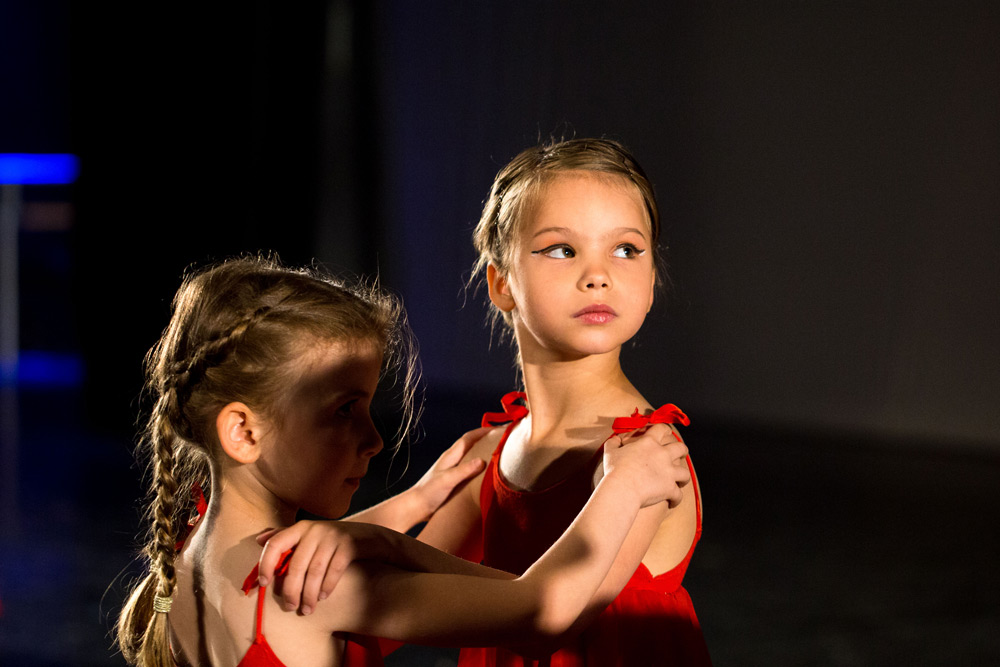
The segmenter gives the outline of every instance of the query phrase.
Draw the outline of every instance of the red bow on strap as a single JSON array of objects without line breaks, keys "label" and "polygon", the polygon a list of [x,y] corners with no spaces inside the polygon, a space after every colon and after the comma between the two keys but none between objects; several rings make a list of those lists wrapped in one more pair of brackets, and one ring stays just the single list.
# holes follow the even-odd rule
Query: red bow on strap
[{"label": "red bow on strap", "polygon": [[617,435],[630,432],[648,425],[657,423],[672,424],[676,423],[685,426],[691,424],[689,419],[675,404],[666,404],[649,415],[640,415],[637,408],[631,416],[616,418],[612,425],[613,432]]},{"label": "red bow on strap", "polygon": [[[255,565],[248,577],[244,580],[242,588],[243,592],[247,595],[258,585],[259,565]],[[293,548],[282,553],[274,572],[275,576],[283,576],[287,572]]]},{"label": "red bow on strap", "polygon": [[528,409],[525,404],[526,400],[526,395],[522,392],[511,392],[502,397],[501,401],[504,412],[485,413],[482,420],[482,426],[497,426],[521,419],[528,414]]},{"label": "red bow on strap", "polygon": [[175,550],[179,552],[183,546],[187,538],[197,523],[207,513],[207,504],[203,490],[199,483],[195,482],[191,488],[192,497],[195,502],[196,508],[196,514],[188,522],[175,544]]}]

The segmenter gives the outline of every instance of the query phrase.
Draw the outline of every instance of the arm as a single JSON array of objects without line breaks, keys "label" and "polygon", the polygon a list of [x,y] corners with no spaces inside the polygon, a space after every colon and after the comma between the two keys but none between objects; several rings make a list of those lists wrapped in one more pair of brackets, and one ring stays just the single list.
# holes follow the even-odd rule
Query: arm
[{"label": "arm", "polygon": [[415,525],[428,520],[451,498],[459,494],[469,480],[483,471],[486,463],[480,458],[469,455],[471,449],[491,428],[480,428],[466,433],[442,454],[434,464],[413,487],[374,506],[347,517],[346,521],[357,521],[376,524],[402,532],[406,532]]},{"label": "arm", "polygon": [[[438,549],[474,562],[480,562],[482,558],[482,520],[480,504],[480,494],[485,471],[478,475],[449,499],[427,523],[417,537],[420,541],[431,545]],[[494,429],[476,443],[467,454],[466,458],[489,460],[503,435],[504,427]]]},{"label": "arm", "polygon": [[[625,448],[613,444],[605,454],[608,473],[569,530],[521,577],[511,580],[468,574],[474,566],[441,554],[417,555],[445,571],[432,574],[407,572],[375,563],[359,563],[351,566],[333,595],[337,604],[322,605],[309,620],[323,625],[327,630],[358,632],[406,641],[450,645],[515,644],[557,635],[566,631],[585,608],[604,579],[641,508],[668,498],[677,499],[689,476],[686,470],[672,464],[685,451],[681,444],[662,447],[650,438]],[[400,535],[400,548],[417,552],[428,548]]]},{"label": "arm", "polygon": [[[348,565],[355,560],[378,560],[405,569],[424,570],[429,568],[423,562],[410,560],[410,551],[399,551],[392,532],[372,530],[372,524],[403,531],[419,521],[427,505],[416,496],[430,493],[441,506],[418,538],[440,549],[475,562],[481,561],[478,497],[484,462],[496,445],[499,432],[483,438],[492,429],[481,428],[466,433],[442,455],[435,464],[414,487],[374,507],[356,514],[341,522],[317,521],[301,521],[285,529],[268,531],[258,536],[256,541],[264,547],[259,563],[260,585],[266,585],[282,554],[291,549],[295,549],[280,589],[285,608],[298,608],[307,615],[333,591]],[[429,528],[437,542],[423,539]],[[470,482],[465,479],[478,470],[478,475]]]},{"label": "arm", "polygon": [[[647,555],[651,546],[659,537],[665,529],[675,529],[675,524],[683,523],[684,514],[690,510],[692,520],[687,545],[694,534],[694,501],[688,498],[692,493],[692,486],[685,484],[676,498],[670,498],[665,502],[644,508],[639,513],[620,549],[610,570],[584,611],[567,634],[574,634],[589,625],[611,603],[626,584]],[[671,425],[657,424],[646,429],[608,440],[612,443],[617,439],[629,446],[641,439],[652,439],[664,445],[677,443],[683,446],[683,442],[675,429]],[[686,446],[683,455],[671,463],[685,474],[689,473],[686,460]]]}]

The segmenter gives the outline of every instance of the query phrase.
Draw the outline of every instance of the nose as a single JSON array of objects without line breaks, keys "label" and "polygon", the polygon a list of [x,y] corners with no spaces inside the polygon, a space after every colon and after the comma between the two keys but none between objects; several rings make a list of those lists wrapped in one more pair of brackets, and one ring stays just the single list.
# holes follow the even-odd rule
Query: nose
[{"label": "nose", "polygon": [[362,437],[359,449],[362,456],[370,458],[383,449],[384,443],[373,421],[369,417],[368,424],[368,432]]},{"label": "nose", "polygon": [[593,261],[586,265],[582,274],[578,282],[578,288],[582,291],[586,291],[600,289],[608,289],[612,287],[612,281],[608,268],[603,262],[597,261]]}]

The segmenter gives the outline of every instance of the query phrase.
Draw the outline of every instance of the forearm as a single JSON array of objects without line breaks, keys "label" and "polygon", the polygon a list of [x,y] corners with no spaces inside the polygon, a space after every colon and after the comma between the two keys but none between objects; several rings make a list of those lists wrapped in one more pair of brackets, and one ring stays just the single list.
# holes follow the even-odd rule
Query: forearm
[{"label": "forearm", "polygon": [[[577,518],[562,537],[532,566],[527,570],[522,578],[535,584],[541,593],[541,608],[542,624],[546,629],[545,635],[552,636],[568,631],[578,617],[592,605],[595,596],[615,562],[640,510],[640,502],[627,480],[611,475],[602,480]],[[620,582],[611,597],[619,592],[627,579]]]},{"label": "forearm", "polygon": [[394,552],[392,558],[386,561],[402,569],[418,572],[462,575],[492,579],[513,580],[516,575],[475,563],[445,552],[408,536],[392,532],[390,547]]},{"label": "forearm", "polygon": [[427,509],[425,505],[412,490],[408,489],[376,505],[344,518],[343,521],[349,521],[370,523],[400,532],[406,532],[419,523],[426,520]]}]

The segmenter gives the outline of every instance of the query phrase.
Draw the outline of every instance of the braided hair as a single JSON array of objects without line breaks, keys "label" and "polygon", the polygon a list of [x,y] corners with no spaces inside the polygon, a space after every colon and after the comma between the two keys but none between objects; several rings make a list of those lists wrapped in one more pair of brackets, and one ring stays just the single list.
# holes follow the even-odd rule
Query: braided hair
[{"label": "braided hair", "polygon": [[[653,188],[641,166],[622,144],[614,140],[590,138],[576,138],[560,141],[554,140],[526,149],[513,158],[496,176],[473,235],[473,242],[478,254],[469,283],[484,279],[487,265],[492,264],[504,275],[509,270],[511,255],[521,219],[544,186],[559,173],[570,171],[585,171],[621,180],[635,187],[643,202],[650,226],[653,256],[659,284],[661,274],[658,247],[660,232],[660,216]],[[492,307],[490,317],[495,327],[502,319],[509,333],[512,324],[511,315]]]},{"label": "braided hair", "polygon": [[151,476],[147,514],[150,527],[143,553],[150,573],[136,585],[119,618],[117,640],[127,662],[145,666],[174,665],[169,648],[166,614],[176,583],[174,562],[180,531],[192,514],[191,489],[197,484],[211,495],[211,472],[220,453],[214,418],[227,403],[241,401],[280,422],[282,394],[292,377],[294,360],[311,344],[328,341],[369,340],[383,346],[386,369],[399,376],[404,413],[398,436],[405,436],[416,421],[415,390],[419,374],[414,344],[399,301],[374,287],[346,284],[313,270],[284,268],[275,258],[237,258],[187,275],[174,298],[170,323],[146,358],[146,392],[155,400],[138,450],[148,460]]}]

